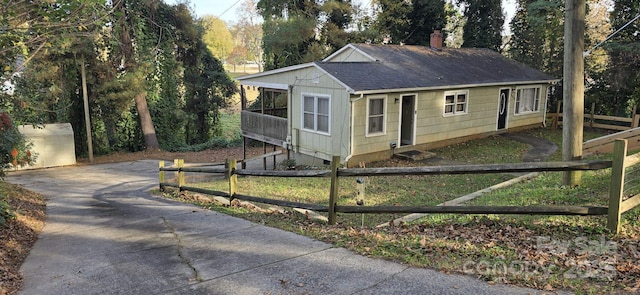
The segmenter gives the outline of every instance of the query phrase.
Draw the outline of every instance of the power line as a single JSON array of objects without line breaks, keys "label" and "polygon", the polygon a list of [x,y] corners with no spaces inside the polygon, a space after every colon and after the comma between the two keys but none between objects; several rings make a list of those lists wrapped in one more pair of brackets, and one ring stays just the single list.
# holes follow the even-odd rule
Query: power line
[{"label": "power line", "polygon": [[237,0],[237,1],[222,12],[218,17],[219,18],[220,18],[227,12],[241,1],[242,0]]},{"label": "power line", "polygon": [[640,19],[640,14],[637,15],[637,16],[628,22],[613,33],[611,34],[602,41],[597,44],[590,49],[586,51],[583,53],[583,57],[590,55],[593,50],[600,46],[607,41],[624,29],[632,23],[637,20]]}]

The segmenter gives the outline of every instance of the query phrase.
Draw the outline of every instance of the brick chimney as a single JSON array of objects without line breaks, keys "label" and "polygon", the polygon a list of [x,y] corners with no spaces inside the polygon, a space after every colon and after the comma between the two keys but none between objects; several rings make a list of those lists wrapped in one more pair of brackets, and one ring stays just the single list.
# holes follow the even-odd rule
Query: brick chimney
[{"label": "brick chimney", "polygon": [[433,30],[435,31],[431,34],[430,35],[430,47],[433,49],[437,50],[441,50],[442,49],[443,41],[443,34],[439,31],[441,30]]}]

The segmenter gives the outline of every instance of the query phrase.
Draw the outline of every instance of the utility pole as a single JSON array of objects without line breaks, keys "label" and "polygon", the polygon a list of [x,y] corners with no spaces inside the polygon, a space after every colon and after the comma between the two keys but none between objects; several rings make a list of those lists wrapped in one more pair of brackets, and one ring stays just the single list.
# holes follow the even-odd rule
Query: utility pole
[{"label": "utility pole", "polygon": [[82,81],[83,99],[84,103],[85,121],[86,132],[87,136],[87,140],[89,160],[92,164],[93,160],[93,156],[92,137],[90,121],[90,117],[87,91],[86,74],[84,57],[82,57],[81,62],[81,77]]},{"label": "utility pole", "polygon": [[[584,59],[583,55],[584,49],[585,18],[586,10],[585,0],[565,0],[564,49],[563,90],[563,102],[564,106],[563,117],[563,144],[562,152],[564,161],[580,160],[582,156],[583,128],[584,120]],[[581,184],[582,173],[578,171],[572,171],[570,172],[563,172],[563,185],[574,187]]]}]

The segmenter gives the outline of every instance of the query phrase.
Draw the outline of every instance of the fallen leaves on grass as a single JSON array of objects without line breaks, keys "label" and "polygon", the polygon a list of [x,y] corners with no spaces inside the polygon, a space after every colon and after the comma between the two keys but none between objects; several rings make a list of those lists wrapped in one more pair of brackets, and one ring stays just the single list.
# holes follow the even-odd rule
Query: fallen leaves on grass
[{"label": "fallen leaves on grass", "polygon": [[19,272],[19,268],[37,239],[39,233],[44,225],[45,213],[45,205],[44,198],[39,195],[8,183],[0,182],[0,194],[6,197],[11,208],[15,210],[16,218],[10,220],[4,225],[0,225],[0,294],[13,294],[17,292],[22,285],[22,278]]}]

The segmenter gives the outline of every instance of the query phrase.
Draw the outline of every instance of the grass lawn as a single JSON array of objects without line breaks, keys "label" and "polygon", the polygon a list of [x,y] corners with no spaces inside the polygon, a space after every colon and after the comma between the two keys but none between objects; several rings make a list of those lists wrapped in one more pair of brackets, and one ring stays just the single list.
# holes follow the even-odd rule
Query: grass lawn
[{"label": "grass lawn", "polygon": [[[503,282],[546,290],[568,289],[578,293],[592,294],[615,291],[637,291],[640,286],[640,230],[640,209],[636,208],[624,215],[623,232],[614,238],[606,229],[606,217],[432,214],[416,221],[393,227],[375,227],[402,216],[398,214],[338,214],[338,225],[331,226],[291,213],[265,213],[239,206],[225,207],[205,202],[201,205],[256,222],[317,238],[368,256],[394,260],[409,265],[432,268],[447,272],[467,273],[490,281]],[[365,205],[433,205],[465,195],[515,177],[509,174],[489,174],[485,175],[395,176],[366,177]],[[561,173],[555,172],[543,173],[537,178],[486,194],[467,203],[473,205],[607,205],[610,170],[584,172],[582,185],[573,189],[561,186]],[[328,204],[329,178],[287,178],[243,177],[238,179],[238,193],[307,203]],[[450,161],[473,164],[521,162],[522,156],[529,149],[527,145],[498,136],[494,136],[433,151],[439,156]],[[356,178],[341,178],[338,204],[343,205],[356,205]],[[560,146],[563,131],[546,128],[527,131],[531,135],[550,140]],[[228,184],[223,180],[197,184],[189,184],[227,192]],[[411,166],[417,163],[395,160],[373,163],[367,166]],[[549,157],[549,161],[561,161],[561,148]],[[585,140],[603,135],[596,132],[585,132]],[[599,155],[605,159],[611,155]]]}]

